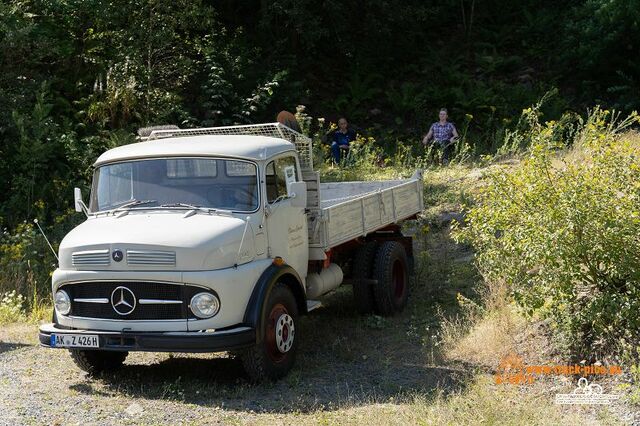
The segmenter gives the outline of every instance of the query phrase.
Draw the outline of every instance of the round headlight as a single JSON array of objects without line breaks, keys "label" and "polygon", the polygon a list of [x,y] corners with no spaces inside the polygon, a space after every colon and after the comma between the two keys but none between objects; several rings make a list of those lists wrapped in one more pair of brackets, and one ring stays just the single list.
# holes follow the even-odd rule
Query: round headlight
[{"label": "round headlight", "polygon": [[64,290],[60,290],[55,293],[55,297],[54,302],[55,308],[61,315],[66,315],[70,312],[71,308],[71,302],[69,296]]},{"label": "round headlight", "polygon": [[190,303],[190,308],[195,315],[200,318],[208,318],[212,317],[217,314],[220,308],[220,302],[217,296],[213,294],[202,292],[204,293],[199,293],[193,296]]}]

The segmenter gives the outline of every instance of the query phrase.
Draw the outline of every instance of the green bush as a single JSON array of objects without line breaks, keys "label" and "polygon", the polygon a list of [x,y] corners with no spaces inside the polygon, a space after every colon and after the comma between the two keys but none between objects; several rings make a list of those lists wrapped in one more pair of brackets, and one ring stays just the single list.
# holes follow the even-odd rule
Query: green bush
[{"label": "green bush", "polygon": [[24,306],[25,300],[23,296],[14,291],[0,294],[0,324],[4,324],[22,321],[25,319]]},{"label": "green bush", "polygon": [[27,297],[28,305],[24,308],[31,308],[43,300],[51,300],[51,286],[50,276],[56,265],[56,261],[43,238],[33,224],[23,223],[16,228],[16,232],[11,234],[6,230],[0,238],[0,280],[0,294],[16,291],[19,295]]},{"label": "green bush", "polygon": [[564,131],[565,121],[540,124],[530,109],[523,112],[530,121],[526,138],[531,144],[517,167],[498,167],[487,176],[488,183],[479,194],[476,205],[469,210],[465,224],[456,228],[454,235],[458,240],[471,243],[477,251],[477,263],[486,280],[506,283],[516,303],[529,314],[551,318],[570,350],[583,357],[597,357],[606,352],[619,351],[640,341],[640,165],[640,136],[620,131],[639,120],[635,113],[622,121],[614,114],[596,108],[583,123],[580,119],[572,131]]}]

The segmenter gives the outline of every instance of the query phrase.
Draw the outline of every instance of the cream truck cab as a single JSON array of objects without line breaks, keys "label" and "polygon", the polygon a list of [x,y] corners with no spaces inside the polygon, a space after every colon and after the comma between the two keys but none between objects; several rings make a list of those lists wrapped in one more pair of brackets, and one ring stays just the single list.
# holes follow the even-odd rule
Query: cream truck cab
[{"label": "cream truck cab", "polygon": [[412,256],[411,239],[402,235],[397,222],[414,217],[424,209],[421,172],[406,180],[320,184],[319,174],[313,170],[311,140],[279,123],[270,124],[200,129],[154,130],[146,140],[109,150],[97,158],[89,203],[86,207],[78,188],[75,194],[76,210],[86,213],[87,219],[65,236],[59,247],[59,266],[51,276],[55,310],[53,323],[40,326],[39,336],[42,346],[68,349],[77,365],[91,374],[120,367],[130,351],[207,352],[229,351],[239,355],[251,380],[280,379],[292,368],[301,334],[299,317],[320,306],[320,298],[346,281],[353,286],[356,307],[361,311],[390,315],[403,309],[407,301],[408,277]]}]

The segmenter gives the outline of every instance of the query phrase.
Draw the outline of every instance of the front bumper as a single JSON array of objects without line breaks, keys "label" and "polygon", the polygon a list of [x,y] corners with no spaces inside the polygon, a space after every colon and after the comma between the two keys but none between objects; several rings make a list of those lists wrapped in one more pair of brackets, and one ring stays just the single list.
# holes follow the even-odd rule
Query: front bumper
[{"label": "front bumper", "polygon": [[56,324],[50,323],[41,326],[39,330],[39,339],[41,346],[51,347],[51,334],[78,334],[97,335],[99,340],[99,350],[126,351],[175,352],[218,352],[238,349],[252,346],[256,340],[256,334],[253,328],[245,326],[241,326],[209,332],[203,331],[195,332],[146,332],[112,331],[78,330],[57,328]]}]

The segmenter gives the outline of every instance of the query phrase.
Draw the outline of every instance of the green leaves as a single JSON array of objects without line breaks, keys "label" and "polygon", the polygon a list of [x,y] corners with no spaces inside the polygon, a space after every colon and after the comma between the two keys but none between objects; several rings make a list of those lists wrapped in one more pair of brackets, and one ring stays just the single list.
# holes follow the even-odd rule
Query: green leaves
[{"label": "green leaves", "polygon": [[[470,210],[465,227],[455,230],[456,239],[473,244],[477,251],[478,266],[489,280],[502,280],[510,286],[515,301],[529,314],[539,313],[554,319],[564,334],[569,337],[576,351],[608,350],[621,339],[640,338],[640,329],[635,325],[640,302],[637,296],[640,285],[640,187],[640,139],[630,134],[621,134],[621,130],[637,120],[635,113],[625,120],[617,121],[611,119],[612,114],[596,108],[584,123],[562,140],[563,145],[574,148],[559,151],[557,135],[564,134],[563,122],[540,124],[533,118],[525,136],[531,144],[520,164],[513,168],[499,168],[488,176],[489,183],[480,194],[477,205]],[[523,115],[531,114],[531,110],[524,110]]]}]

